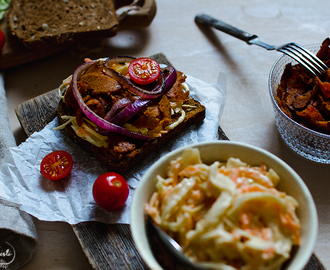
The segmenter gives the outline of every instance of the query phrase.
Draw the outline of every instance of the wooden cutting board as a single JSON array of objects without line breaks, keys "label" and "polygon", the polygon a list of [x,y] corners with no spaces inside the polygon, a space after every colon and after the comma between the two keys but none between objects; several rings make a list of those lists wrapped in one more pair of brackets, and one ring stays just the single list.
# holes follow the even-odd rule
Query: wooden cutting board
[{"label": "wooden cutting board", "polygon": [[[0,21],[0,29],[4,32],[6,39],[5,46],[0,54],[0,70],[4,70],[10,68],[38,60],[63,51],[73,47],[78,44],[71,42],[59,45],[53,45],[45,46],[41,49],[35,50],[29,49],[19,42],[15,37],[11,35],[7,25],[7,21],[5,17],[4,19]],[[133,1],[134,0],[113,0],[117,12],[119,23],[119,30],[126,29],[144,28],[150,25],[156,14],[156,5],[155,0]],[[134,2],[134,11],[126,12],[130,7],[130,6]]]},{"label": "wooden cutting board", "polygon": [[[130,225],[126,224],[106,224],[94,222],[83,222],[76,225],[72,225],[72,229],[76,235],[89,262],[94,269],[102,270],[113,269],[137,269],[141,270],[145,269],[149,269],[141,258],[134,245],[130,230]],[[58,107],[59,99],[57,89],[55,89],[21,104],[14,109],[25,133],[29,136],[33,133],[41,130],[51,121],[56,117],[56,111]],[[315,254],[312,255],[304,270],[326,270]],[[169,65],[171,64],[163,54],[158,54],[150,57],[161,63]],[[168,266],[163,269],[180,269],[170,256],[166,263]],[[229,140],[220,127],[219,126],[219,140]]]}]

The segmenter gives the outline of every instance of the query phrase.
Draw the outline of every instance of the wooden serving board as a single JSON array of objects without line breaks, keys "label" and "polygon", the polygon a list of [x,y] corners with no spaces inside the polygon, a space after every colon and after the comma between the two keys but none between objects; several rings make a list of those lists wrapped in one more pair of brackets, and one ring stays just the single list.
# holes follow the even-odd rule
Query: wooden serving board
[{"label": "wooden serving board", "polygon": [[[93,222],[83,222],[72,226],[73,231],[77,237],[88,260],[92,267],[99,270],[116,269],[137,269],[141,270],[145,269],[149,269],[140,256],[134,245],[130,230],[130,225],[126,224],[107,224],[91,221]],[[57,93],[57,89],[55,89],[23,103],[16,107],[15,111],[19,121],[23,129],[28,136],[37,131],[41,130],[51,121],[55,118],[58,105],[60,99]],[[326,270],[315,254],[312,255],[304,270]],[[150,57],[161,63],[169,65],[171,64],[163,54],[158,54]],[[228,140],[228,138],[219,126],[219,140]],[[171,267],[167,269],[179,269]],[[171,261],[167,263],[173,264]]]},{"label": "wooden serving board", "polygon": [[[10,68],[24,64],[56,54],[77,45],[75,42],[70,42],[58,45],[49,44],[49,46],[45,46],[41,49],[35,50],[27,48],[16,39],[16,37],[12,36],[7,26],[7,19],[5,18],[0,21],[0,29],[4,32],[6,39],[5,46],[0,54],[0,70],[4,70]],[[123,15],[118,17],[119,22],[119,26],[118,30],[142,28],[149,26],[156,15],[156,5],[155,0],[134,1],[132,0],[113,0],[116,10]],[[135,11],[125,13],[126,9],[134,2]],[[123,13],[119,12],[123,9]]]}]

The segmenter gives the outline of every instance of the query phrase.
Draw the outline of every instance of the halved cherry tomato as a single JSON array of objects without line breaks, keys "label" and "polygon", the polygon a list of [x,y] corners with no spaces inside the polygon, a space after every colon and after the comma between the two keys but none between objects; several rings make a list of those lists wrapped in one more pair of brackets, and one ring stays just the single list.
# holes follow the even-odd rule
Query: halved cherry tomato
[{"label": "halved cherry tomato", "polygon": [[5,44],[5,40],[6,41],[4,33],[0,30],[0,52],[2,50]]},{"label": "halved cherry tomato", "polygon": [[134,82],[141,85],[145,85],[149,84],[153,82],[159,77],[160,71],[160,67],[158,63],[154,60],[149,58],[138,58],[133,61],[130,64],[128,68],[129,75]]},{"label": "halved cherry tomato", "polygon": [[72,157],[68,152],[59,150],[61,151],[55,151],[45,156],[42,161],[40,165],[40,171],[43,176],[50,180],[57,180],[61,179],[65,177],[71,172],[73,165],[73,161]]},{"label": "halved cherry tomato", "polygon": [[127,183],[125,179],[120,175],[116,173],[112,172],[108,172],[99,176],[94,183],[93,188],[93,196],[96,203],[101,207],[105,209],[110,211],[115,210],[119,208],[124,205],[128,197],[129,193],[129,188]]}]

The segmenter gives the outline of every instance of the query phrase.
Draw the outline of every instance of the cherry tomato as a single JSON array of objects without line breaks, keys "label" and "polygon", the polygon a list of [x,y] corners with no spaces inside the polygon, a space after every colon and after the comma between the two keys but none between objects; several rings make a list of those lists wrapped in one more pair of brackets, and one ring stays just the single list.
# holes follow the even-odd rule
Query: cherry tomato
[{"label": "cherry tomato", "polygon": [[160,71],[160,67],[158,63],[154,60],[149,58],[138,58],[133,61],[130,64],[128,68],[129,75],[134,82],[141,85],[145,85],[149,84],[153,82],[159,77]]},{"label": "cherry tomato", "polygon": [[68,152],[64,151],[54,151],[44,157],[40,165],[40,171],[43,176],[50,180],[57,180],[61,179],[65,177],[71,172],[73,165],[73,161],[72,157]]},{"label": "cherry tomato", "polygon": [[115,210],[119,208],[124,205],[128,197],[129,193],[129,188],[127,183],[125,179],[120,175],[116,173],[112,172],[108,172],[99,176],[94,183],[93,188],[93,196],[96,203],[101,207],[105,209],[110,211]]},{"label": "cherry tomato", "polygon": [[2,50],[5,44],[5,40],[6,41],[4,33],[0,30],[0,52]]}]

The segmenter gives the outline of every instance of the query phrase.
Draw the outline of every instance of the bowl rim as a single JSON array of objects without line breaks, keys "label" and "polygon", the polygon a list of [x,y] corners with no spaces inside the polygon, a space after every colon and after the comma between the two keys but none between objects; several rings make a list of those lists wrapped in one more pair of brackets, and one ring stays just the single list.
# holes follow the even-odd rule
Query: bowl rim
[{"label": "bowl rim", "polygon": [[[284,54],[277,58],[277,59],[273,64],[270,70],[268,78],[268,88],[269,92],[272,102],[273,105],[285,119],[289,121],[295,125],[301,128],[307,132],[327,139],[330,139],[330,134],[326,134],[318,131],[316,131],[310,128],[306,127],[292,119],[282,111],[282,110],[279,106],[273,94],[271,82],[271,78],[275,68],[281,60],[286,59],[290,59],[292,63],[293,62],[296,62],[288,56]],[[307,49],[312,46],[316,46],[320,45],[319,43],[316,43],[312,44],[307,44],[303,46]]]},{"label": "bowl rim", "polygon": [[[252,145],[241,142],[222,140],[217,141],[201,142],[179,148],[163,156],[152,165],[142,177],[133,197],[132,203],[130,208],[131,210],[130,217],[131,221],[138,221],[136,222],[131,222],[130,228],[133,240],[140,255],[146,264],[153,270],[161,270],[162,268],[158,263],[151,251],[148,243],[146,248],[141,238],[145,237],[148,241],[146,234],[145,214],[143,209],[139,209],[138,205],[139,205],[140,198],[145,197],[143,190],[143,186],[148,182],[149,178],[148,178],[157,167],[165,162],[174,158],[180,154],[185,148],[192,147],[201,147],[205,145],[212,144],[229,145],[242,147],[246,149],[258,152],[262,155],[274,160],[274,162],[285,168],[296,180],[304,195],[305,195],[308,202],[308,207],[311,223],[311,229],[306,240],[309,244],[305,246],[304,254],[309,256],[304,256],[303,258],[299,258],[299,261],[295,260],[295,266],[296,268],[298,263],[298,269],[302,269],[308,262],[313,252],[317,238],[318,232],[318,218],[315,203],[309,190],[305,183],[297,173],[284,161],[275,155],[266,150]],[[143,224],[142,228],[136,225],[139,224],[139,219]],[[142,210],[143,215],[140,216]]]}]

